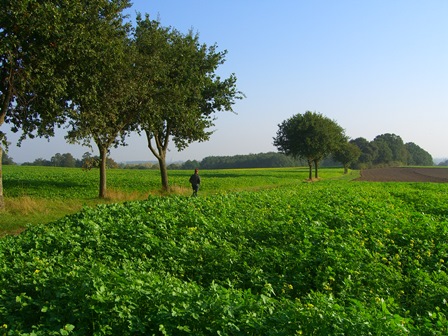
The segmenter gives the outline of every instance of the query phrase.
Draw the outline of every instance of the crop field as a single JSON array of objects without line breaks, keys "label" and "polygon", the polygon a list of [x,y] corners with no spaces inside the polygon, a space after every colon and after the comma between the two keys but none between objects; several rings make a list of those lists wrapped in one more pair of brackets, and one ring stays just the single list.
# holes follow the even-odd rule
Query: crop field
[{"label": "crop field", "polygon": [[[5,234],[15,234],[22,231],[28,224],[36,224],[49,222],[57,219],[65,215],[77,212],[84,206],[93,206],[103,203],[112,203],[130,200],[144,200],[150,195],[161,195],[161,189],[160,174],[158,170],[129,170],[115,169],[107,171],[107,198],[103,200],[97,199],[99,184],[99,171],[95,169],[89,171],[73,168],[45,167],[3,166],[4,192],[7,210],[0,215],[0,237]],[[296,184],[303,181],[307,176],[307,169],[303,168],[279,169],[245,169],[223,170],[207,170],[201,171],[202,181],[200,195],[203,196],[236,191],[258,190],[276,187],[282,185]],[[193,171],[178,171],[169,171],[169,179],[172,190],[171,194],[189,196],[191,192],[188,180]],[[342,169],[323,169],[321,176],[325,178],[340,178],[342,174]]]},{"label": "crop field", "polygon": [[[93,169],[88,171],[75,168],[16,166],[3,166],[3,172],[5,197],[13,197],[28,196],[40,198],[61,199],[88,199],[95,198],[98,194],[99,170]],[[228,169],[199,171],[202,178],[201,192],[208,195],[225,192],[274,187],[282,185],[300,182],[306,179],[308,175],[308,168],[296,167],[297,168],[259,169]],[[108,189],[117,190],[133,193],[137,192],[147,196],[150,193],[156,193],[161,188],[160,175],[158,170],[107,169]],[[182,191],[190,191],[188,180],[193,171],[181,170],[173,170],[168,173],[171,186]],[[326,179],[331,178],[341,177],[343,169],[322,169],[320,176]]]},{"label": "crop field", "polygon": [[[360,182],[337,178],[341,170],[322,170],[323,181],[304,183],[308,171],[235,170],[223,172],[203,172],[204,186],[201,197],[146,195],[146,199],[88,207],[50,223],[33,225],[19,235],[0,238],[0,335],[448,335],[448,280],[446,265],[448,261],[448,184]],[[176,171],[172,181],[183,187],[189,172]],[[18,191],[13,197],[23,197]],[[95,197],[94,186],[90,197]]]}]

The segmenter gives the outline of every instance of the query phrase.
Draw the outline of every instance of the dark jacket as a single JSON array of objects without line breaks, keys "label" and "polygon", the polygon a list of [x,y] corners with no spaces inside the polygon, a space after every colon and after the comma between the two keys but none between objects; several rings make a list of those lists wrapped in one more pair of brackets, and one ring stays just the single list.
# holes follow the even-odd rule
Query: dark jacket
[{"label": "dark jacket", "polygon": [[190,177],[189,182],[193,185],[191,186],[196,186],[200,184],[201,180],[200,182],[200,176],[198,174],[194,174]]}]

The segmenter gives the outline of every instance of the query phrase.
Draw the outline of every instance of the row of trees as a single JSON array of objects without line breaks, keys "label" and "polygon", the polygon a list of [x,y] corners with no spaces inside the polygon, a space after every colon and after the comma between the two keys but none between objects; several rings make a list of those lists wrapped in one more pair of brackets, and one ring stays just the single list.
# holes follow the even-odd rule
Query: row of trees
[{"label": "row of trees", "polygon": [[300,161],[280,153],[269,152],[269,153],[250,154],[246,155],[224,156],[213,156],[205,157],[199,164],[200,169],[214,169],[237,168],[261,168],[284,167],[300,166]]},{"label": "row of trees", "polygon": [[280,152],[298,159],[304,159],[309,165],[309,179],[312,179],[312,170],[314,164],[315,174],[314,178],[318,178],[318,166],[321,161],[330,157],[344,166],[346,174],[349,167],[360,169],[383,165],[389,166],[412,165],[429,166],[433,165],[433,160],[430,154],[414,143],[404,143],[400,136],[390,133],[379,135],[372,141],[360,138],[349,140],[341,126],[334,121],[316,112],[307,111],[303,114],[297,114],[279,124],[277,134],[274,138],[274,144]]},{"label": "row of trees", "polygon": [[[348,167],[354,169],[363,169],[378,166],[408,165],[423,166],[430,166],[434,164],[431,155],[413,143],[403,143],[407,163],[394,160],[393,156],[379,154],[379,150],[376,144],[381,138],[387,144],[381,149],[392,152],[391,148],[397,141],[389,143],[388,139],[401,138],[392,134],[378,135],[374,140],[369,142],[363,138],[359,138],[349,141],[350,145],[345,150],[354,150],[354,156],[341,150],[324,158],[319,165],[323,167],[332,167],[341,166],[345,159],[340,157],[341,155],[356,158]],[[307,163],[302,159],[296,159],[281,153],[269,152],[264,153],[228,156],[208,156],[201,160],[190,160],[172,163],[167,166],[168,170],[173,169],[194,170],[195,168],[208,169],[258,168],[291,167],[302,166]],[[45,166],[64,167],[99,168],[100,156],[94,156],[89,152],[85,152],[81,159],[75,159],[71,153],[56,154],[49,159],[38,158],[32,162],[21,163],[25,166]],[[138,169],[159,169],[159,164],[154,162],[118,163],[108,156],[107,161],[107,168]],[[2,159],[3,165],[15,165],[14,160],[5,153]],[[448,159],[438,164],[440,166],[448,166]],[[389,157],[389,161],[381,161],[380,157]]]},{"label": "row of trees", "polygon": [[[39,158],[31,162],[25,162],[21,165],[26,166],[46,166],[57,167],[80,168],[88,169],[95,168],[99,168],[101,163],[99,156],[93,156],[87,151],[82,157],[82,159],[75,159],[71,153],[66,153],[62,154],[58,153],[52,156],[50,160]],[[118,168],[119,164],[115,162],[112,158],[108,157],[106,163],[107,168]]]},{"label": "row of trees", "polygon": [[379,166],[383,165],[392,166],[408,165],[423,166],[431,166],[434,164],[432,156],[426,151],[414,143],[412,142],[404,143],[401,137],[394,134],[386,133],[375,137],[372,141],[369,141],[364,138],[358,138],[350,141],[350,143],[355,145],[360,149],[360,154],[358,158],[352,162],[352,168],[358,169],[369,168],[373,166]]},{"label": "row of trees", "polygon": [[[215,73],[225,61],[226,51],[219,51],[216,45],[208,46],[199,42],[199,35],[191,32],[184,34],[171,27],[164,27],[156,20],[151,20],[148,16],[138,16],[134,26],[124,20],[123,10],[131,5],[129,0],[64,0],[56,2],[49,0],[35,1],[19,0],[2,2],[0,14],[0,109],[0,128],[7,122],[15,133],[21,131],[20,141],[28,137],[42,136],[47,137],[53,136],[55,126],[68,125],[67,141],[89,145],[94,142],[99,151],[100,163],[100,197],[104,197],[106,190],[106,166],[108,150],[113,146],[123,145],[130,132],[145,134],[150,151],[156,156],[160,166],[162,185],[164,189],[168,189],[168,178],[166,170],[166,153],[170,139],[178,150],[186,148],[192,141],[207,141],[212,133],[208,129],[214,125],[214,113],[218,111],[231,111],[235,100],[245,97],[236,87],[236,76],[232,74],[226,78],[222,78]],[[2,181],[0,164],[0,208],[4,207]],[[1,145],[6,149],[8,144],[4,133],[0,132]]]},{"label": "row of trees", "polygon": [[[294,159],[283,154],[273,152],[265,153],[243,155],[227,156],[212,156],[206,157],[200,161],[194,160],[188,160],[184,162],[179,162],[168,165],[167,169],[189,169],[194,170],[195,168],[208,169],[245,168],[261,168],[284,167],[290,167],[303,165],[303,162]],[[77,159],[70,153],[56,154],[49,159],[38,158],[32,162],[27,162],[21,164],[25,166],[41,166],[91,168],[99,168],[99,164],[100,160],[99,156],[93,156],[89,151],[83,154],[82,159]],[[159,165],[151,162],[131,163],[118,163],[108,156],[107,164],[107,168],[138,169],[159,169]],[[3,158],[3,165],[16,165],[11,157],[5,154]]]}]

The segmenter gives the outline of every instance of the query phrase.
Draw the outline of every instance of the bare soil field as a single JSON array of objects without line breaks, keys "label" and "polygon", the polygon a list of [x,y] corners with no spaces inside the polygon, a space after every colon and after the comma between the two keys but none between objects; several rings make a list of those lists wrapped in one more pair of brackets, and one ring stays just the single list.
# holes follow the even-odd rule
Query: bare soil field
[{"label": "bare soil field", "polygon": [[360,174],[361,176],[356,180],[361,181],[388,182],[425,182],[448,183],[448,168],[426,168],[404,167],[389,167],[387,168],[375,168],[362,170]]}]

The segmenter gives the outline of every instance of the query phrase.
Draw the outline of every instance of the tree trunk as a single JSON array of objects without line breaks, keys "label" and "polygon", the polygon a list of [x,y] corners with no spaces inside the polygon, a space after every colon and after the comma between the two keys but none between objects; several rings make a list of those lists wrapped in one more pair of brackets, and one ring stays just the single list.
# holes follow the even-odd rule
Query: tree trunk
[{"label": "tree trunk", "polygon": [[314,161],[315,169],[315,179],[318,179],[318,161],[316,160]]},{"label": "tree trunk", "polygon": [[[5,205],[3,191],[3,182],[2,169],[3,165],[2,161],[3,153],[2,142],[4,139],[2,138],[1,131],[0,134],[0,210],[1,210],[5,209]],[[9,97],[5,97],[4,100],[0,114],[0,128],[4,123],[4,122],[9,101],[6,100],[11,98]],[[6,136],[4,135],[3,135],[4,138]],[[8,102],[8,104],[4,103]]]},{"label": "tree trunk", "polygon": [[309,180],[312,180],[312,161],[308,161],[309,171]]},{"label": "tree trunk", "polygon": [[[167,133],[163,135],[158,133],[154,134],[146,130],[145,131],[148,142],[148,147],[155,157],[158,159],[161,176],[162,190],[167,191],[169,189],[167,168],[166,163],[166,155],[168,144],[169,134],[169,130],[166,131]],[[153,147],[152,142],[153,138],[155,142],[156,148]]]},{"label": "tree trunk", "polygon": [[344,174],[348,174],[348,165],[344,165]]},{"label": "tree trunk", "polygon": [[5,205],[3,193],[3,182],[2,171],[3,163],[2,165],[3,150],[1,146],[0,147],[0,210],[1,210],[5,209]]},{"label": "tree trunk", "polygon": [[[8,108],[10,103],[13,96],[13,87],[11,83],[14,81],[13,75],[15,72],[11,64],[10,73],[10,77],[7,81],[7,89],[4,91],[2,96],[3,100],[1,104],[0,119],[0,128],[4,123],[5,119]],[[0,210],[5,209],[5,205],[3,191],[3,186],[2,165],[3,149],[1,145],[3,140],[7,139],[1,138],[6,136],[0,132]]]},{"label": "tree trunk", "polygon": [[167,170],[166,161],[164,156],[160,156],[158,157],[160,172],[161,176],[162,188],[164,191],[168,191],[169,187],[168,180],[168,175]]},{"label": "tree trunk", "polygon": [[106,173],[107,153],[107,148],[103,146],[98,145],[100,156],[100,175],[99,194],[99,198],[105,198],[106,196]]}]

